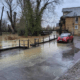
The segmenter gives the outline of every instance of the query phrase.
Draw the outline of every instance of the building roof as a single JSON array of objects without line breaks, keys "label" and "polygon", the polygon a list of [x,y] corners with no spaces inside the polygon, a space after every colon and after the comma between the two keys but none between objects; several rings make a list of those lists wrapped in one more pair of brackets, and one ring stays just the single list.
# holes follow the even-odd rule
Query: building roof
[{"label": "building roof", "polygon": [[68,12],[68,14],[63,17],[69,17],[80,16],[80,7],[73,7],[71,8],[64,8],[63,7],[62,12]]}]

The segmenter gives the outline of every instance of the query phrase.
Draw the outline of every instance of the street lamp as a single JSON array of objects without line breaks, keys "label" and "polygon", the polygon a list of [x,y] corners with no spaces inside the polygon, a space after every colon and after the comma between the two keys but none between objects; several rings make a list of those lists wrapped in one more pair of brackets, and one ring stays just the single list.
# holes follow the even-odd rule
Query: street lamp
[{"label": "street lamp", "polygon": [[63,33],[62,32],[62,22],[61,19],[59,25],[60,27],[59,34]]},{"label": "street lamp", "polygon": [[74,36],[74,22],[73,20],[73,26],[72,33]]},{"label": "street lamp", "polygon": [[75,12],[74,14],[73,25],[73,29],[72,33],[74,36],[74,31],[75,19],[77,18],[77,14]]}]

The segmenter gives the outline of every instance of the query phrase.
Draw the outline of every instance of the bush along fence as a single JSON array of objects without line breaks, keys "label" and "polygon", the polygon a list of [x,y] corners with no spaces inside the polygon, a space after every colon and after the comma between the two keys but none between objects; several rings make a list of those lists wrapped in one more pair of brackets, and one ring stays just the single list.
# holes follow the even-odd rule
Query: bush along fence
[{"label": "bush along fence", "polygon": [[[36,38],[34,39],[34,43],[32,43],[29,39],[27,40],[11,40],[3,42],[0,42],[0,44],[3,46],[0,46],[0,51],[2,51],[14,49],[20,48],[21,49],[29,49],[30,46],[35,47],[40,45],[38,44],[40,44],[52,41],[53,40],[57,39],[57,37],[59,37],[54,35],[52,39],[49,35],[49,37],[47,37],[47,39],[43,37],[40,42],[39,39],[40,38]],[[11,43],[11,44],[10,45],[10,43]],[[4,47],[4,45],[5,45],[5,46]]]}]

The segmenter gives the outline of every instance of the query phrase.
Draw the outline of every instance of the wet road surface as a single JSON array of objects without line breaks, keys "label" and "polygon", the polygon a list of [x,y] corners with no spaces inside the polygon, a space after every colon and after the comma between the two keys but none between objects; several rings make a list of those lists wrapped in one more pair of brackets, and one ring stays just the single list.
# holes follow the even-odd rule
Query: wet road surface
[{"label": "wet road surface", "polygon": [[56,40],[54,41],[49,42],[51,43],[46,43],[41,45],[38,47],[30,49],[24,50],[20,50],[18,49],[1,52],[0,53],[0,80],[57,80],[58,77],[64,74],[64,72],[66,72],[80,57],[79,58],[80,54],[79,52],[80,46],[79,47],[80,39],[79,37],[75,37],[74,39],[74,43],[59,43],[57,44]]}]

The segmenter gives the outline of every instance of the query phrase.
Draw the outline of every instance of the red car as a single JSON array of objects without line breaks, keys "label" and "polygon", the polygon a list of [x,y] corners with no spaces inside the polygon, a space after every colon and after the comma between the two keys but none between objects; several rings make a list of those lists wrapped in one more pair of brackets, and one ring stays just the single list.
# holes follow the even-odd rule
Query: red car
[{"label": "red car", "polygon": [[63,33],[58,37],[57,42],[69,42],[69,41],[73,42],[73,35],[72,37],[71,33]]}]

